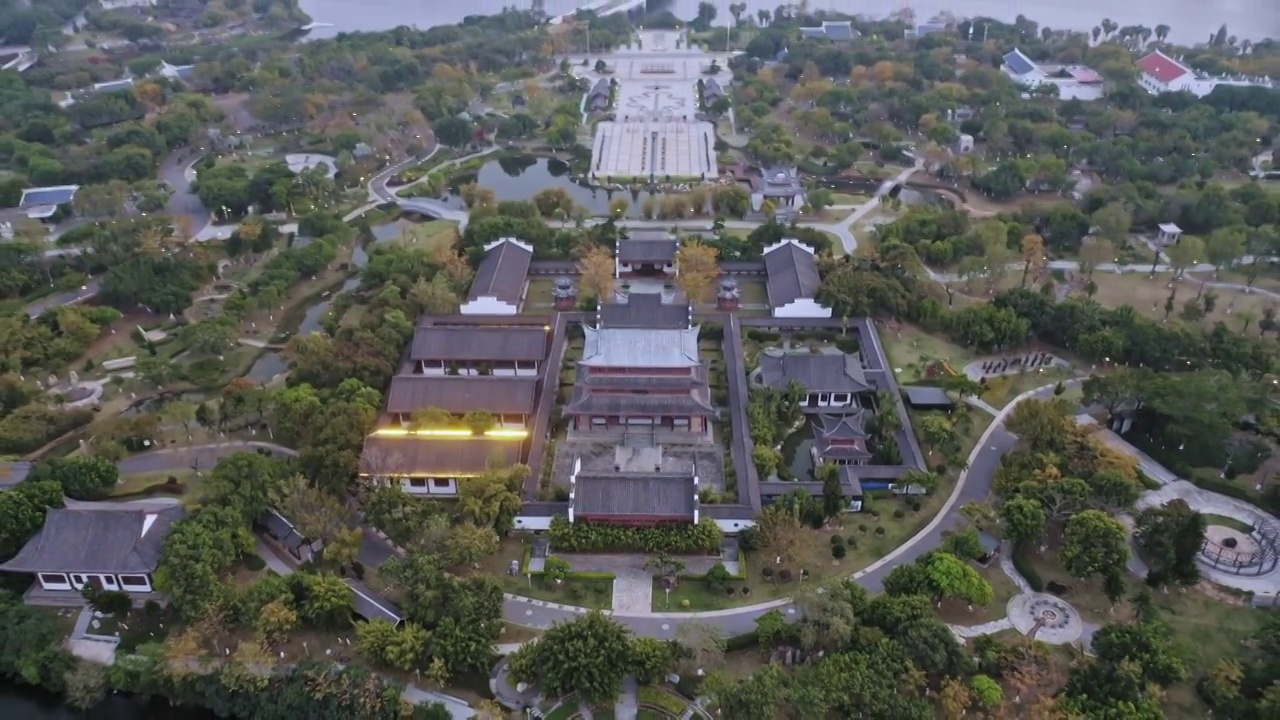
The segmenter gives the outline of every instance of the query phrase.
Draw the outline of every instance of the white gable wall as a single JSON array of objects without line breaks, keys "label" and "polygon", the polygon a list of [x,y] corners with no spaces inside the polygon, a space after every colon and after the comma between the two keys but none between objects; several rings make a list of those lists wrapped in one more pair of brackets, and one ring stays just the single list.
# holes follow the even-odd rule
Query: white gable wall
[{"label": "white gable wall", "polygon": [[831,318],[832,310],[821,305],[812,298],[800,298],[786,305],[772,308],[771,312],[773,317],[780,318]]}]

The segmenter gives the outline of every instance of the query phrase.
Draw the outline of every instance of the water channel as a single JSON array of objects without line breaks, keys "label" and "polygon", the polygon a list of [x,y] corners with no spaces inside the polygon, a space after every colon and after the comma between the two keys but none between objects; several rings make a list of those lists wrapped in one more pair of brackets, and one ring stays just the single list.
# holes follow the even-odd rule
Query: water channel
[{"label": "water channel", "polygon": [[[1171,26],[1170,40],[1180,44],[1200,43],[1225,22],[1230,32],[1242,39],[1280,38],[1280,4],[1272,0],[1142,0],[1118,4],[1110,0],[1075,0],[1069,3],[1052,0],[864,0],[853,4],[845,0],[806,0],[809,10],[852,11],[871,17],[884,17],[904,7],[911,7],[921,22],[941,13],[950,13],[957,17],[990,17],[1010,23],[1020,14],[1046,27],[1087,31],[1108,17],[1120,25]],[[388,30],[400,25],[415,26],[420,29],[459,23],[465,16],[499,12],[508,7],[530,8],[532,0],[477,0],[459,4],[426,0],[364,0],[356,4],[348,0],[300,0],[300,6],[314,21],[334,25],[312,31],[311,38],[331,38],[342,32]],[[650,0],[650,9],[668,9],[687,21],[696,15],[699,0]],[[545,11],[552,15],[567,14],[586,4],[585,0],[545,0]],[[755,16],[759,10],[772,11],[783,3],[778,0],[744,0],[747,8],[743,16]],[[715,1],[721,18],[728,15],[726,3]]]},{"label": "water channel", "polygon": [[457,193],[457,186],[470,182],[492,189],[498,200],[528,200],[539,191],[550,188],[563,188],[578,207],[584,208],[592,215],[607,215],[610,201],[621,198],[629,202],[628,217],[640,218],[643,203],[651,194],[643,191],[633,195],[629,189],[617,190],[606,190],[580,184],[571,178],[569,165],[561,160],[529,155],[514,155],[487,162],[475,173],[462,174],[450,179],[453,186],[450,193],[442,199],[449,206],[461,209],[465,206]]},{"label": "water channel", "polygon": [[[358,271],[347,279],[338,289],[323,296],[305,312],[294,334],[304,335],[322,331],[322,322],[338,297],[357,288],[361,280],[359,272],[368,262],[368,253],[365,247],[357,245],[352,252],[351,265]],[[261,354],[250,368],[246,376],[264,385],[288,370],[288,362],[280,352],[272,351]],[[404,225],[401,221],[373,226],[374,244],[398,238]]]}]

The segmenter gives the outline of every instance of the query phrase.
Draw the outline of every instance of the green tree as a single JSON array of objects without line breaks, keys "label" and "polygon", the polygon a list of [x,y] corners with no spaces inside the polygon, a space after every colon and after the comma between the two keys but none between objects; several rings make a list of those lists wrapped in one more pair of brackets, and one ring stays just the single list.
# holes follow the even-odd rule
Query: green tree
[{"label": "green tree", "polygon": [[830,464],[819,465],[817,474],[822,482],[822,495],[823,513],[825,517],[830,518],[836,517],[846,510],[849,506],[840,477],[839,468]]},{"label": "green tree", "polygon": [[1015,544],[1026,542],[1037,542],[1043,537],[1047,523],[1047,518],[1040,502],[1034,499],[1019,495],[1008,499],[1000,507],[1000,518],[1005,536]]},{"label": "green tree", "polygon": [[508,657],[512,677],[524,682],[540,682],[548,694],[560,696],[575,692],[591,703],[611,701],[617,697],[622,679],[632,672],[633,651],[629,633],[623,626],[598,612],[593,611],[570,622],[557,623],[535,643],[526,644]]},{"label": "green tree", "polygon": [[492,527],[482,527],[469,522],[463,522],[452,528],[446,540],[444,550],[446,561],[452,565],[470,565],[489,555],[496,553],[499,548],[499,540]]},{"label": "green tree", "polygon": [[1085,510],[1071,517],[1067,522],[1064,532],[1064,541],[1061,553],[1062,567],[1074,576],[1084,579],[1097,575],[1104,575],[1113,570],[1124,568],[1128,558],[1127,534],[1122,524],[1104,512],[1096,510]]},{"label": "green tree", "polygon": [[316,573],[300,573],[305,593],[299,608],[302,619],[310,625],[327,629],[340,629],[350,625],[354,599],[350,588],[337,575]]},{"label": "green tree", "polygon": [[935,597],[960,599],[970,604],[984,605],[990,603],[994,596],[994,592],[990,584],[969,564],[949,553],[943,552],[935,552],[930,554],[923,564],[925,575],[934,591]]},{"label": "green tree", "polygon": [[283,495],[294,475],[289,461],[253,452],[239,452],[221,459],[206,479],[202,492],[207,501],[236,509],[246,525],[259,517]]},{"label": "green tree", "polygon": [[68,458],[57,458],[39,463],[27,481],[41,481],[48,480],[57,482],[68,497],[80,500],[91,500],[100,499],[108,495],[118,482],[119,474],[117,466],[108,459],[97,456],[80,456]]},{"label": "green tree", "polygon": [[1157,508],[1149,508],[1142,511],[1136,519],[1135,538],[1143,550],[1143,554],[1150,564],[1148,583],[1155,585],[1171,582],[1183,585],[1195,585],[1200,579],[1197,558],[1204,541],[1207,522],[1203,515],[1195,511],[1182,499],[1175,499]]},{"label": "green tree", "polygon": [[658,682],[669,672],[673,661],[671,644],[655,638],[643,637],[638,637],[631,640],[631,649],[633,674],[640,683],[651,684]]},{"label": "green tree", "polygon": [[74,707],[82,711],[86,712],[100,703],[105,699],[107,688],[107,675],[106,666],[91,661],[81,661],[75,664],[75,668],[67,673],[65,677],[65,685],[67,700]]}]

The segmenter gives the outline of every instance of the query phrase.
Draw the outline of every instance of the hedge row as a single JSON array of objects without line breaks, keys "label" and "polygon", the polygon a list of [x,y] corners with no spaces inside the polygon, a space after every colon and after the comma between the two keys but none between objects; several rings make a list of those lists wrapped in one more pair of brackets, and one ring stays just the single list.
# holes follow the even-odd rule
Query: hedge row
[{"label": "hedge row", "polygon": [[1033,591],[1044,592],[1044,582],[1031,563],[1031,554],[1032,544],[1024,542],[1019,544],[1014,550],[1012,557],[1014,567],[1024,578]]},{"label": "hedge row", "polygon": [[714,551],[719,547],[721,539],[720,531],[713,520],[704,519],[696,525],[690,524],[650,527],[634,527],[582,522],[570,523],[566,517],[558,516],[552,520],[549,535],[550,543],[553,548],[562,552],[643,552],[648,553],[665,552],[673,554],[691,554]]}]

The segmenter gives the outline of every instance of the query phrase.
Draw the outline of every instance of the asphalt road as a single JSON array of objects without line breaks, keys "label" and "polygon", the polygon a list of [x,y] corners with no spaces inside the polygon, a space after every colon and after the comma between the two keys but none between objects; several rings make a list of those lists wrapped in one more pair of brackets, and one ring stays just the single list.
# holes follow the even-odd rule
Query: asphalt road
[{"label": "asphalt road", "polygon": [[97,295],[100,289],[101,284],[99,280],[93,279],[79,289],[49,296],[28,304],[24,309],[29,317],[34,318],[48,310],[56,307],[81,303]]}]

